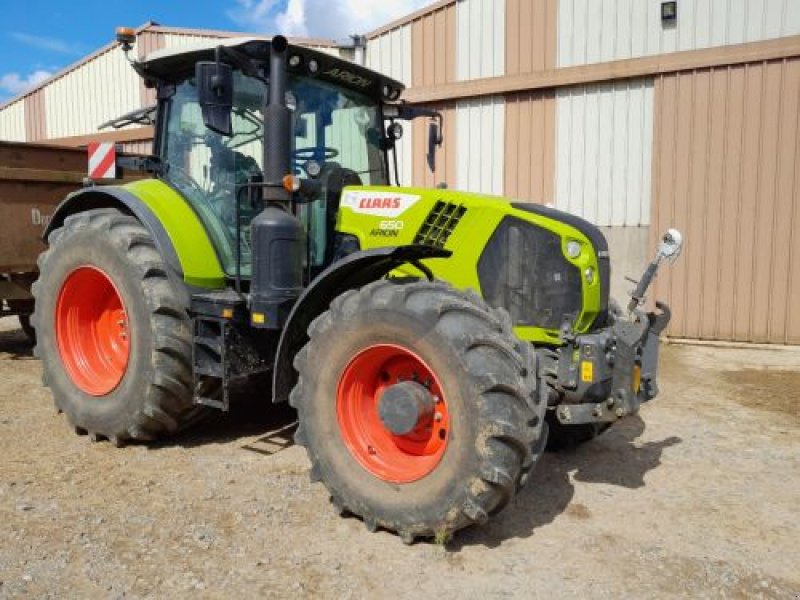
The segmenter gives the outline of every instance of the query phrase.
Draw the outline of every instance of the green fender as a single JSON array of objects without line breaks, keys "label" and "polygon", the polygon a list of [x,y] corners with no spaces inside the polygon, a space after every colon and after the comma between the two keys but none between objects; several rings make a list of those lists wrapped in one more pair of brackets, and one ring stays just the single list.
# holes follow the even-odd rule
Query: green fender
[{"label": "green fender", "polygon": [[187,285],[208,289],[219,289],[225,287],[225,276],[216,252],[201,221],[190,205],[179,193],[162,181],[155,179],[147,179],[120,186],[101,186],[86,188],[69,195],[57,208],[44,234],[45,238],[54,229],[62,225],[68,215],[97,208],[117,207],[130,212],[150,231],[167,263],[180,274]]}]

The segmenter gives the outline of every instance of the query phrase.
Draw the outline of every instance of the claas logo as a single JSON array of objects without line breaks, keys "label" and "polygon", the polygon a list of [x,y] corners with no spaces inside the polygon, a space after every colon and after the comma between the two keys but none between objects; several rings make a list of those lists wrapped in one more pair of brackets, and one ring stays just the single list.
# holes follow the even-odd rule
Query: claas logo
[{"label": "claas logo", "polygon": [[363,209],[397,209],[401,207],[401,198],[395,198],[377,197],[375,198],[361,198],[358,205],[358,208]]}]

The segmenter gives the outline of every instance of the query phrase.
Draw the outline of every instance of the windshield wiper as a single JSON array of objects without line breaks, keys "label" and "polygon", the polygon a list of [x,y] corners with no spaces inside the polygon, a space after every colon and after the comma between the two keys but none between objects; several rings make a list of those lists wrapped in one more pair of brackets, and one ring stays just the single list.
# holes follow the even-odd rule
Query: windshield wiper
[{"label": "windshield wiper", "polygon": [[145,126],[152,126],[155,122],[155,118],[156,105],[138,109],[127,113],[121,116],[99,125],[98,130],[105,129],[109,127],[116,129],[135,124]]}]

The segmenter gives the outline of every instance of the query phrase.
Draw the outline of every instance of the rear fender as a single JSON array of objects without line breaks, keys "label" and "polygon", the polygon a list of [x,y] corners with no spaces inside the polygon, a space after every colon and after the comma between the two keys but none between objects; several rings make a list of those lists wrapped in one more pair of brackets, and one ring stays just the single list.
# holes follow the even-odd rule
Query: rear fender
[{"label": "rear fender", "polygon": [[137,218],[151,233],[161,255],[174,274],[191,287],[205,289],[219,289],[225,286],[225,277],[214,248],[202,223],[183,197],[163,182],[156,180],[144,180],[121,186],[103,186],[87,188],[69,195],[56,209],[44,233],[44,240],[55,229],[61,227],[68,216],[84,211],[101,208],[116,208]]},{"label": "rear fender", "polygon": [[346,291],[356,289],[382,278],[401,265],[431,258],[449,258],[452,253],[448,250],[419,245],[396,247],[383,247],[354,253],[335,263],[318,276],[305,290],[293,307],[280,338],[273,374],[273,402],[278,403],[287,401],[290,393],[297,380],[297,375],[293,367],[293,358],[308,340],[307,330],[312,321],[329,307],[332,300]]},{"label": "rear fender", "polygon": [[121,188],[113,187],[98,187],[85,189],[70,195],[58,205],[43,235],[45,242],[52,231],[63,226],[65,219],[71,215],[99,208],[117,208],[136,217],[148,230],[152,234],[160,252],[169,266],[182,277],[183,271],[175,249],[164,228],[152,212],[137,198],[132,194]]}]

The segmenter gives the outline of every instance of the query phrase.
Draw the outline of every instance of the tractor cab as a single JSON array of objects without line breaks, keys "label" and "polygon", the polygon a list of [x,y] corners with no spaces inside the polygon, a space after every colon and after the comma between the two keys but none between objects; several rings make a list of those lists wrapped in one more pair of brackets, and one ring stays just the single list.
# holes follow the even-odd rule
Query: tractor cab
[{"label": "tractor cab", "polygon": [[[271,43],[265,40],[236,38],[217,45],[157,51],[135,66],[148,84],[158,89],[158,124],[154,152],[160,159],[161,177],[190,202],[208,230],[226,274],[246,280],[252,276],[251,221],[265,206],[259,187],[265,180],[265,117],[269,99]],[[288,110],[289,148],[274,148],[271,153],[286,152],[289,166],[281,176],[292,186],[307,182],[292,209],[307,231],[307,253],[305,259],[305,283],[332,261],[337,248],[333,234],[341,191],[347,185],[385,186],[391,182],[389,154],[401,128],[389,127],[394,136],[387,135],[385,102],[399,98],[403,85],[338,58],[302,47],[289,46],[287,50],[284,104]],[[399,116],[398,109],[393,109],[392,118]]]}]

